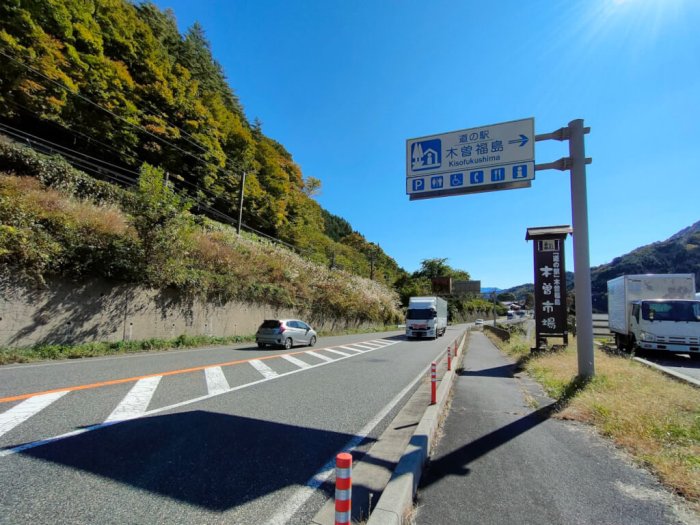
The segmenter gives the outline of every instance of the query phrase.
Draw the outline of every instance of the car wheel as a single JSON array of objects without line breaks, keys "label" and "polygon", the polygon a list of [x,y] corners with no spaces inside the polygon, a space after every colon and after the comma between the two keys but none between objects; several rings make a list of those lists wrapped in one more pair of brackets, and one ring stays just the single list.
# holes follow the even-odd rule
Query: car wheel
[{"label": "car wheel", "polygon": [[265,343],[258,342],[257,344],[258,348],[263,349],[267,346]]},{"label": "car wheel", "polygon": [[309,346],[312,347],[315,345],[317,340],[315,336],[312,336],[309,341]]},{"label": "car wheel", "polygon": [[291,338],[287,338],[284,343],[284,348],[287,349],[287,350],[292,348],[292,340]]}]

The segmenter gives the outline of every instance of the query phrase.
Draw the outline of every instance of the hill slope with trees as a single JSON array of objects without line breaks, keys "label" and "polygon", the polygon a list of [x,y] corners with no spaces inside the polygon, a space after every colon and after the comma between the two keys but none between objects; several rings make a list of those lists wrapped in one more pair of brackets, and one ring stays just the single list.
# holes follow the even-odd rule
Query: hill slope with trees
[{"label": "hill slope with trees", "polygon": [[245,196],[242,214],[244,227],[291,244],[313,262],[341,269],[390,285],[406,273],[379,246],[368,241],[344,220],[323,209],[312,197],[321,187],[319,179],[304,176],[285,147],[263,133],[260,122],[250,123],[220,64],[214,58],[202,27],[196,23],[181,35],[172,10],[163,11],[150,2],[133,3],[123,0],[40,0],[32,2],[14,0],[0,3],[0,122],[12,132],[26,133],[74,153],[70,162],[95,176],[106,177],[134,186],[143,163],[162,169],[170,184],[193,200],[192,213],[205,213],[218,219],[238,216],[238,195],[245,173]]}]

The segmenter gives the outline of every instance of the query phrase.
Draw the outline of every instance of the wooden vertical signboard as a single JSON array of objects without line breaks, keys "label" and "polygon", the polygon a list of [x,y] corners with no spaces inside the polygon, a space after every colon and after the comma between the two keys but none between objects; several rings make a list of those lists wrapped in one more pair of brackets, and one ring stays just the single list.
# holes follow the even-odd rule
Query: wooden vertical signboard
[{"label": "wooden vertical signboard", "polygon": [[533,240],[534,267],[534,282],[536,337],[536,349],[546,343],[546,339],[552,337],[561,337],[568,345],[565,257],[564,252],[564,242],[566,238],[572,231],[569,226],[552,226],[548,227],[527,228],[526,240]]}]

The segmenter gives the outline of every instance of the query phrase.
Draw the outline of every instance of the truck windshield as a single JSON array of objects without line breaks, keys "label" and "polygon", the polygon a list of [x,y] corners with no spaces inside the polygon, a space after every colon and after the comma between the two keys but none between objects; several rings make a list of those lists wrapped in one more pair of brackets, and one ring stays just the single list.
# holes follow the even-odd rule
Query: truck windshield
[{"label": "truck windshield", "polygon": [[407,312],[407,319],[417,320],[426,319],[432,319],[437,317],[437,312],[433,309],[409,309]]},{"label": "truck windshield", "polygon": [[662,302],[643,302],[642,307],[642,319],[650,321],[671,321],[700,322],[700,302],[692,301],[664,301]]}]

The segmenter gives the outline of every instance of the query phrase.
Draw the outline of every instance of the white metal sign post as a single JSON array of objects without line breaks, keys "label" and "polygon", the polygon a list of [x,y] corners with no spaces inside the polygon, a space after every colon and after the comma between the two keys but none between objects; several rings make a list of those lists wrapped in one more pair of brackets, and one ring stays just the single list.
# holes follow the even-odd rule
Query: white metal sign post
[{"label": "white metal sign post", "polygon": [[[572,120],[568,126],[552,133],[534,135],[534,118],[526,119],[406,140],[406,192],[411,200],[529,187],[538,170],[553,169],[570,170],[572,210],[578,364],[579,376],[589,378],[595,375],[593,347],[592,312],[586,180],[586,165],[591,163],[591,159],[585,157],[584,135],[590,132],[590,128],[584,128],[582,119]],[[534,141],[553,140],[569,140],[569,156],[550,163],[535,165]]]},{"label": "white metal sign post", "polygon": [[572,213],[576,317],[576,330],[578,365],[579,376],[589,378],[595,375],[593,344],[592,309],[587,202],[586,165],[591,163],[591,159],[585,157],[585,146],[584,135],[590,132],[590,128],[586,128],[582,119],[570,121],[568,126],[548,134],[537,135],[535,140],[569,140],[569,156],[554,162],[535,166],[535,170],[553,169],[570,170]]}]

